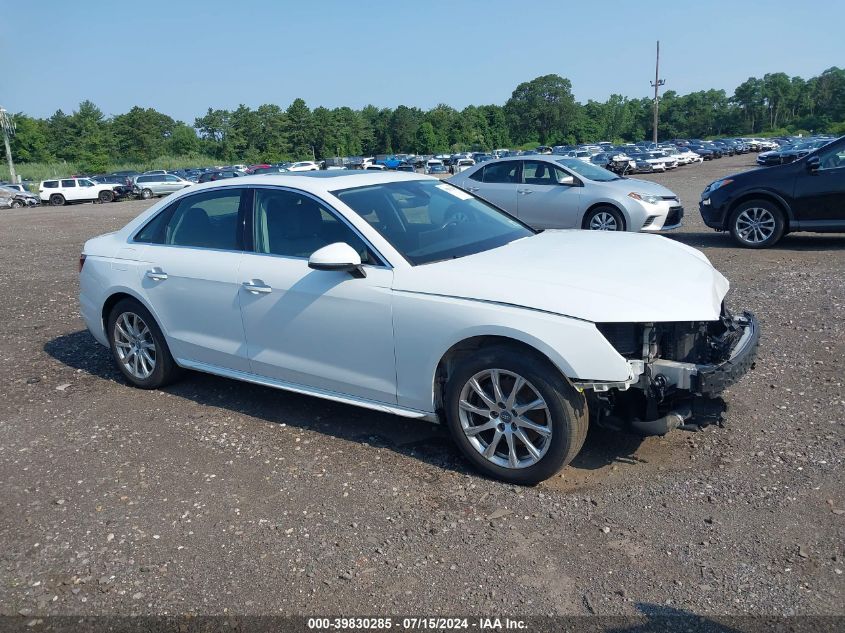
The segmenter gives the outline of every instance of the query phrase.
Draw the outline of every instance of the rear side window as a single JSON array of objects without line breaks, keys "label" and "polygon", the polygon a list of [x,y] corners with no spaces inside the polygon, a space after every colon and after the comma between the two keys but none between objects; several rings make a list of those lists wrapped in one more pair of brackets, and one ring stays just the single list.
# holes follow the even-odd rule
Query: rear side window
[{"label": "rear side window", "polygon": [[470,175],[469,174],[469,179],[475,180],[476,181],[483,182],[483,177],[485,169],[486,168],[482,167],[474,172]]},{"label": "rear side window", "polygon": [[230,188],[208,192],[185,197],[166,208],[148,223],[135,237],[136,242],[155,244],[228,250],[243,250],[242,235],[240,218],[244,217],[242,210],[242,198],[246,197],[245,190]]},{"label": "rear side window", "polygon": [[519,161],[506,161],[504,162],[491,164],[486,166],[484,170],[484,183],[518,183]]},{"label": "rear side window", "polygon": [[140,183],[144,183],[152,181],[150,176],[141,176],[136,179],[136,182]]},{"label": "rear side window", "polygon": [[46,181],[42,184],[44,188],[50,188],[48,189],[58,188],[58,181]]},{"label": "rear side window", "polygon": [[62,188],[71,188],[76,187],[76,181],[71,179],[67,180],[62,180],[61,183]]}]

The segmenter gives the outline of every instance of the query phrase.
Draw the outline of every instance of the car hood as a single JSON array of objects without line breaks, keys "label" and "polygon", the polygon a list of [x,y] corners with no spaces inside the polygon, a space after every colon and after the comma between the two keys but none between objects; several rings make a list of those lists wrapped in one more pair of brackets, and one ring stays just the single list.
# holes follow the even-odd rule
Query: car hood
[{"label": "car hood", "polygon": [[719,318],[722,301],[729,288],[729,283],[700,252],[679,242],[661,236],[623,232],[557,231],[550,230],[488,251],[465,257],[395,270],[393,290],[513,305],[577,318],[593,322],[658,322],[714,320]]}]

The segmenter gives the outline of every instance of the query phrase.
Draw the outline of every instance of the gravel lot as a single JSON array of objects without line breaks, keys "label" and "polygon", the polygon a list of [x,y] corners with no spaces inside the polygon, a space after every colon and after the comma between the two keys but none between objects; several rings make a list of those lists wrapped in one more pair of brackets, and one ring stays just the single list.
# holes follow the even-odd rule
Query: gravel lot
[{"label": "gravel lot", "polygon": [[757,368],[726,395],[730,407],[726,427],[646,439],[592,430],[581,456],[558,477],[534,488],[517,488],[481,478],[468,468],[442,429],[435,426],[197,373],[160,393],[128,388],[112,365],[109,354],[90,337],[77,313],[77,259],[84,239],[120,227],[150,203],[144,201],[1,212],[0,219],[0,340],[2,392],[0,396],[0,614],[493,614],[636,614],[647,610],[699,614],[843,614],[845,602],[845,431],[845,235],[792,234],[774,249],[758,252],[736,249],[727,237],[704,228],[697,213],[698,194],[710,180],[753,165],[753,154],[649,176],[679,193],[687,210],[686,226],[671,237],[701,249],[732,282],[729,305],[754,311],[762,320],[763,336]]}]

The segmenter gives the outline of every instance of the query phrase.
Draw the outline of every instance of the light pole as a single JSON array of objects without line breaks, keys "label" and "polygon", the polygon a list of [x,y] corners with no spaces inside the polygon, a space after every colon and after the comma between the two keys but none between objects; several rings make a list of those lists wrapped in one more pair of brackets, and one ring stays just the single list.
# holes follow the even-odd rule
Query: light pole
[{"label": "light pole", "polygon": [[659,101],[659,88],[665,84],[665,80],[659,78],[659,64],[660,48],[659,41],[657,41],[657,53],[656,58],[655,81],[650,83],[654,88],[653,119],[653,141],[656,145],[658,141],[658,123]]},{"label": "light pole", "polygon": [[13,183],[17,183],[17,178],[12,157],[10,143],[10,136],[14,134],[15,128],[14,123],[8,115],[7,111],[4,108],[0,107],[0,127],[2,130],[4,140],[5,150],[7,160],[10,174],[10,178]]}]

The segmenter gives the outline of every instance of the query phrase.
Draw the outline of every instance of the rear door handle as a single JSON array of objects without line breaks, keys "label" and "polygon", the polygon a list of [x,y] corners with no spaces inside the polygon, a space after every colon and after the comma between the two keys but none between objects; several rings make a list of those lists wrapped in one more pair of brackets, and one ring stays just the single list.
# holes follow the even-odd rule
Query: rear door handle
[{"label": "rear door handle", "polygon": [[467,190],[472,193],[479,191],[479,187],[468,187]]},{"label": "rear door handle", "polygon": [[517,191],[519,194],[526,195],[533,193],[533,191],[531,190],[522,189]]},{"label": "rear door handle", "polygon": [[158,267],[154,267],[146,272],[145,275],[148,278],[157,281],[167,280],[168,276],[162,269]]},{"label": "rear door handle", "polygon": [[258,279],[254,279],[252,280],[243,282],[242,285],[244,289],[254,294],[267,294],[272,292],[272,287],[265,284],[262,280]]}]

